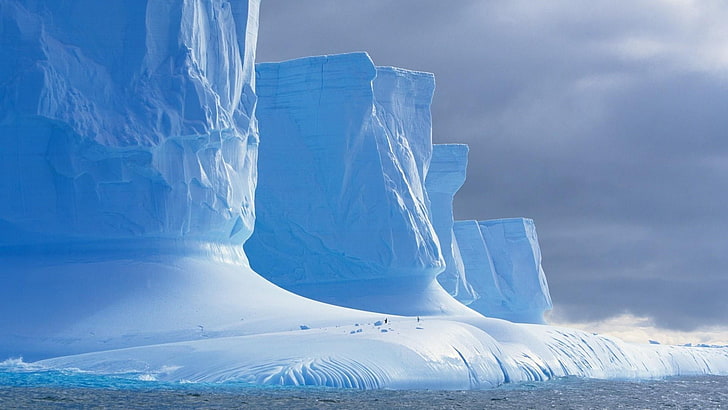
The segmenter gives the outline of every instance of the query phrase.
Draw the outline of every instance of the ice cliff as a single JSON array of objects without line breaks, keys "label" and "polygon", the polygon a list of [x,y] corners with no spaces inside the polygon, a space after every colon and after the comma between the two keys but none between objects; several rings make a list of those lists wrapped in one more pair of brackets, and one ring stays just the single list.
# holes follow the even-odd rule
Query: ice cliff
[{"label": "ice cliff", "polygon": [[0,354],[41,357],[189,338],[196,326],[208,327],[240,319],[241,298],[239,279],[228,273],[235,267],[239,277],[246,268],[241,246],[253,229],[258,132],[255,117],[254,69],[258,1],[191,0],[179,1],[144,0],[74,1],[3,0],[0,4],[0,277]]},{"label": "ice cliff", "polygon": [[457,238],[467,280],[477,294],[474,300],[467,302],[468,306],[489,317],[496,317],[515,322],[534,323],[544,323],[543,314],[552,307],[550,295],[544,272],[541,265],[541,255],[534,223],[531,219],[521,218],[509,218],[477,222],[473,221],[455,221],[454,226],[455,237]]},{"label": "ice cliff", "polygon": [[424,183],[432,153],[430,105],[434,89],[434,77],[430,74],[374,65],[366,53],[352,53],[257,65],[258,118],[263,139],[260,146],[257,204],[258,213],[254,233],[245,246],[252,268],[273,282],[296,293],[319,300],[345,306],[393,313],[426,314],[430,307],[396,306],[402,299],[401,290],[428,289],[444,266],[438,238],[431,222]]},{"label": "ice cliff", "polygon": [[253,72],[258,2],[213,0],[167,1],[81,0],[72,2],[17,0],[4,0],[0,5],[1,26],[0,71],[0,186],[0,244],[13,245],[76,241],[149,238],[186,239],[241,244],[251,233],[254,220],[255,161],[258,137],[254,113],[255,101]]},{"label": "ice cliff", "polygon": [[478,297],[466,278],[464,266],[460,250],[454,231],[453,197],[465,181],[466,176],[468,149],[467,145],[459,144],[438,144],[433,146],[433,153],[426,181],[426,187],[430,200],[430,206],[433,224],[438,236],[446,266],[444,271],[439,274],[437,278],[442,287],[458,300],[467,305]]}]

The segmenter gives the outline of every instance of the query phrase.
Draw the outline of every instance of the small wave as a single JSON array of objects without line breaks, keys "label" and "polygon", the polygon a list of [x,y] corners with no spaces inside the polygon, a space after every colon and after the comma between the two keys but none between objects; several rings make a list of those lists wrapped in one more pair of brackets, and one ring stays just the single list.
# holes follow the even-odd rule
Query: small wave
[{"label": "small wave", "polygon": [[148,381],[153,382],[158,381],[156,377],[157,376],[155,376],[151,374],[142,374],[138,376],[137,379],[141,381]]},{"label": "small wave", "polygon": [[5,360],[0,362],[0,371],[37,371],[46,369],[42,366],[34,363],[28,363],[24,361],[22,357],[16,358],[9,358]]}]

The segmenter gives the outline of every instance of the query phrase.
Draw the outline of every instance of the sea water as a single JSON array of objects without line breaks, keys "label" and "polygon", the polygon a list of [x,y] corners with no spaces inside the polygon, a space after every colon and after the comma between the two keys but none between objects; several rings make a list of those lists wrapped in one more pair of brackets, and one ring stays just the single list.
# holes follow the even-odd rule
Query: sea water
[{"label": "sea water", "polygon": [[252,408],[326,408],[349,409],[372,408],[459,408],[569,408],[573,409],[592,408],[699,408],[704,409],[728,407],[728,377],[710,376],[686,377],[639,381],[562,378],[545,382],[509,384],[490,390],[468,391],[448,391],[426,390],[421,391],[383,390],[364,391],[343,389],[301,387],[262,387],[236,383],[203,384],[199,383],[173,383],[154,381],[151,376],[142,374],[97,375],[83,372],[34,369],[30,367],[0,370],[0,408]]}]

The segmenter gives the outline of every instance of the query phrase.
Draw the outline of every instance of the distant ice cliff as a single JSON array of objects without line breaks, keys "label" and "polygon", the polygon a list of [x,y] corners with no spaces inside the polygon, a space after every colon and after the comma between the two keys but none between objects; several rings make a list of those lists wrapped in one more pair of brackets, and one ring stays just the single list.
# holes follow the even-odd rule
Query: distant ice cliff
[{"label": "distant ice cliff", "polygon": [[550,295],[544,272],[541,265],[541,254],[533,220],[524,218],[510,218],[484,221],[457,221],[454,225],[455,235],[461,245],[460,249],[467,279],[477,294],[475,300],[467,302],[468,306],[489,317],[495,317],[515,322],[536,323],[543,323],[543,313],[552,308]]},{"label": "distant ice cliff", "polygon": [[467,305],[479,296],[468,282],[465,273],[465,268],[454,230],[453,197],[465,181],[468,159],[468,146],[463,144],[438,144],[433,146],[433,153],[426,179],[426,188],[431,201],[430,205],[433,224],[439,238],[446,266],[444,271],[439,274],[437,278],[442,287],[458,300]]}]

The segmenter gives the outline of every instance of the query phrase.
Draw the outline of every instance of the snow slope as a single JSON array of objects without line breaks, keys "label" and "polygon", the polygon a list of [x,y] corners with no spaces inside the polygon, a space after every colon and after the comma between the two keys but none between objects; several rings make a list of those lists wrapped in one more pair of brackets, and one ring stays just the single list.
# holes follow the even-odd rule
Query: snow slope
[{"label": "snow slope", "polygon": [[[429,104],[433,93],[433,75],[374,66],[366,53],[319,57],[259,66],[261,151],[258,221],[253,210],[258,142],[253,67],[258,1],[190,0],[93,1],[5,0],[0,3],[0,305],[0,358],[21,356],[41,367],[134,375],[174,381],[247,381],[260,384],[313,385],[364,388],[488,388],[502,383],[565,376],[641,378],[693,374],[728,374],[728,350],[631,344],[574,330],[488,318],[454,300],[436,281],[445,261],[437,233],[452,231],[449,201],[460,183],[462,155],[457,156],[454,179],[427,183],[431,152]],[[482,241],[456,240],[466,263],[465,245],[487,246],[500,294],[535,313],[542,312],[547,296],[536,238],[525,219],[517,230],[508,222],[469,225]],[[255,224],[256,263],[270,279],[364,311],[313,301],[276,286],[251,269],[242,246]],[[481,297],[488,288],[479,287],[464,263],[467,280]],[[430,200],[426,186],[446,195]],[[511,280],[513,294],[503,289]]]},{"label": "snow slope", "polygon": [[395,317],[387,324],[376,322],[349,322],[313,329],[208,339],[101,352],[42,360],[37,365],[52,368],[81,369],[92,372],[133,374],[159,380],[195,382],[241,381],[264,385],[349,387],[365,389],[380,388],[411,389],[472,389],[493,387],[505,383],[546,380],[554,377],[571,376],[598,378],[653,378],[674,375],[728,374],[728,352],[724,349],[628,344],[612,338],[542,325],[521,325],[496,319],[417,319]]}]

